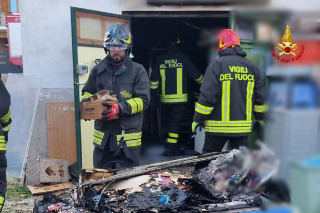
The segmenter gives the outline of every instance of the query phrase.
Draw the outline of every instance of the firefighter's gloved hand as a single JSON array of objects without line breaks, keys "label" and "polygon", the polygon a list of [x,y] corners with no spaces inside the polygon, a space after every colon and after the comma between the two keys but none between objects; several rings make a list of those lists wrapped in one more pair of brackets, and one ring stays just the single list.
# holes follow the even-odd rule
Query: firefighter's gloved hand
[{"label": "firefighter's gloved hand", "polygon": [[109,121],[113,119],[118,115],[119,115],[120,111],[119,109],[119,105],[114,103],[103,103],[103,105],[107,107],[103,112],[102,115],[103,119],[107,120]]},{"label": "firefighter's gloved hand", "polygon": [[195,133],[197,128],[198,128],[200,124],[197,122],[193,121],[192,126],[192,133]]}]

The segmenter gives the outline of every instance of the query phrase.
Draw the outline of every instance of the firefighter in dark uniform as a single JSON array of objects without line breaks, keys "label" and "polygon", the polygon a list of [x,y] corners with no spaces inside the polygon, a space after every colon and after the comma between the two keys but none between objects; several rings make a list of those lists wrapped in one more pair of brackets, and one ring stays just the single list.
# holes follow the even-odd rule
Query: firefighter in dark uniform
[{"label": "firefighter in dark uniform", "polygon": [[247,138],[252,129],[253,113],[256,121],[263,120],[264,114],[266,108],[264,100],[265,94],[265,88],[260,76],[260,72],[257,66],[245,58],[247,54],[241,49],[239,36],[234,30],[226,29],[219,34],[219,58],[213,61],[209,66],[206,71],[203,82],[200,89],[200,96],[195,110],[194,121],[192,125],[193,133],[199,125],[205,125],[205,143],[203,149],[203,153],[214,152],[220,152],[228,139],[232,149],[242,146],[247,146]]},{"label": "firefighter in dark uniform", "polygon": [[8,134],[12,120],[11,119],[11,113],[10,104],[11,106],[10,96],[3,83],[0,78],[0,212],[1,212],[4,204],[7,185],[6,172],[7,165],[6,152],[6,144],[8,140]]},{"label": "firefighter in dark uniform", "polygon": [[[108,55],[97,65],[93,68],[87,81],[82,91],[82,98],[87,98],[96,93],[102,90],[108,90],[117,95],[118,100],[118,104],[104,104],[107,108],[103,113],[103,119],[95,121],[94,129],[93,144],[95,145],[93,157],[94,167],[108,169],[135,166],[139,165],[140,152],[143,118],[143,111],[147,109],[150,101],[150,91],[148,75],[143,66],[132,61],[129,55],[132,49],[132,37],[128,28],[123,24],[117,24],[107,29],[103,45],[105,50]],[[116,115],[120,119],[113,119]]]},{"label": "firefighter in dark uniform", "polygon": [[167,53],[160,55],[157,59],[152,72],[150,82],[151,93],[154,98],[160,92],[161,113],[168,115],[169,130],[166,145],[167,149],[164,154],[169,156],[172,155],[176,155],[180,152],[177,146],[179,138],[179,133],[181,122],[185,114],[185,110],[188,99],[188,79],[193,79],[200,85],[204,77],[198,70],[187,55],[180,52],[178,45],[180,44],[179,38],[178,41],[174,42],[168,49]]}]

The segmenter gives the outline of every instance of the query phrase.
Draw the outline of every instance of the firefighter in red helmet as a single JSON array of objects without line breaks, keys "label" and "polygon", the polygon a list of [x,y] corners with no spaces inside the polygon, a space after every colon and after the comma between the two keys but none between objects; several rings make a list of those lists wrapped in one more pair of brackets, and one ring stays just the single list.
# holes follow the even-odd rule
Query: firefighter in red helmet
[{"label": "firefighter in red helmet", "polygon": [[195,109],[194,120],[192,124],[193,133],[199,125],[205,125],[205,143],[202,152],[204,153],[221,151],[226,142],[229,141],[232,149],[247,145],[247,138],[252,128],[253,120],[259,121],[263,120],[265,109],[266,109],[264,100],[265,94],[265,88],[260,76],[260,69],[246,58],[246,53],[241,49],[239,36],[234,30],[226,29],[219,34],[219,58],[213,61],[207,68],[200,90],[200,96]]}]

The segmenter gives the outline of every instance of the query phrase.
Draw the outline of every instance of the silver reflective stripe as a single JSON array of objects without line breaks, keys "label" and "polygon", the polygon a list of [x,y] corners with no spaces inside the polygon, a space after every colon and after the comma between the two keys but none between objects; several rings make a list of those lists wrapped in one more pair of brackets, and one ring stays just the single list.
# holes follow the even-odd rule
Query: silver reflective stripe
[{"label": "silver reflective stripe", "polygon": [[253,123],[249,121],[245,121],[231,122],[232,121],[227,122],[211,121],[207,120],[209,121],[206,121],[206,125],[210,126],[211,125],[224,125],[229,126],[238,125],[251,126],[252,124]]},{"label": "silver reflective stripe", "polygon": [[101,142],[103,141],[96,139],[98,138],[93,138],[93,142],[99,145],[101,145]]},{"label": "silver reflective stripe", "polygon": [[223,122],[224,121],[229,121],[230,107],[230,81],[223,81],[222,86],[222,100],[221,105],[222,114],[221,114]]},{"label": "silver reflective stripe", "polygon": [[177,94],[182,94],[182,68],[177,68]]},{"label": "silver reflective stripe", "polygon": [[94,134],[98,135],[102,137],[104,136],[104,133],[101,132],[97,130],[96,131],[95,129]]},{"label": "silver reflective stripe", "polygon": [[254,82],[248,82],[247,89],[247,104],[246,106],[247,110],[246,108],[247,116],[247,120],[249,121],[253,120],[251,119],[252,113],[252,99],[254,84]]},{"label": "silver reflective stripe", "polygon": [[233,133],[231,132],[237,133],[246,132],[250,132],[251,130],[251,128],[235,129],[222,129],[210,128],[206,128],[205,131],[210,132],[218,132]]},{"label": "silver reflective stripe", "polygon": [[0,151],[2,151],[6,150],[6,145],[4,145],[0,144]]},{"label": "silver reflective stripe", "polygon": [[[139,133],[125,134],[124,136],[125,140],[136,139],[142,138],[141,137],[142,133],[141,132]],[[117,139],[118,141],[121,140],[122,135],[117,135]]]}]

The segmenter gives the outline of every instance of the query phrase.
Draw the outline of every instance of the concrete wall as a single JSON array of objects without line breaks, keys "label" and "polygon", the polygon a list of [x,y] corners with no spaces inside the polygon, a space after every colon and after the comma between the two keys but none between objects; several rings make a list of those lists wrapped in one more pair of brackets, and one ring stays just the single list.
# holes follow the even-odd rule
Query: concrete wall
[{"label": "concrete wall", "polygon": [[74,96],[73,89],[41,89],[39,96],[38,105],[34,120],[35,120],[33,128],[34,130],[31,135],[29,147],[29,151],[27,155],[26,174],[26,184],[30,185],[39,183],[39,178],[38,165],[37,158],[40,157],[44,158],[48,158],[48,151],[47,134],[48,136],[47,127],[47,103],[60,102],[73,102]]}]

